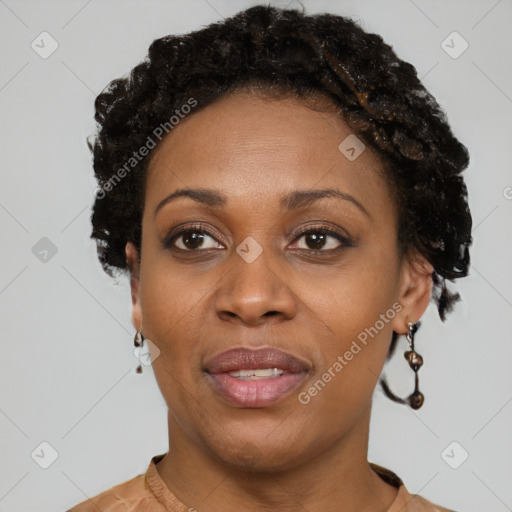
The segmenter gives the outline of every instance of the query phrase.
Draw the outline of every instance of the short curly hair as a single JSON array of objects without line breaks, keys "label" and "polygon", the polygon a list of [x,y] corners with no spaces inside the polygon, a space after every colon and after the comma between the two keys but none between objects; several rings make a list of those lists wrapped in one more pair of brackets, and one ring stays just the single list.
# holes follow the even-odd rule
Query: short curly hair
[{"label": "short curly hair", "polygon": [[421,83],[413,66],[401,60],[379,35],[366,33],[351,19],[331,14],[307,15],[302,11],[259,5],[240,12],[232,17],[184,35],[171,35],[157,39],[150,45],[148,56],[125,77],[113,80],[95,100],[95,119],[98,124],[98,132],[89,146],[93,153],[95,173],[99,188],[93,208],[91,237],[96,240],[99,258],[105,271],[111,276],[118,271],[126,271],[125,246],[129,240],[140,250],[145,189],[145,175],[150,158],[141,158],[114,183],[112,178],[148,141],[157,126],[163,126],[193,98],[196,112],[228,93],[255,87],[263,91],[277,90],[305,99],[320,95],[329,99],[344,120],[359,137],[376,150],[382,160],[398,211],[398,240],[401,254],[414,249],[433,265],[433,295],[442,321],[460,296],[448,290],[445,282],[468,274],[472,221],[467,200],[467,190],[461,174],[469,162],[468,150],[453,134],[442,109]]}]

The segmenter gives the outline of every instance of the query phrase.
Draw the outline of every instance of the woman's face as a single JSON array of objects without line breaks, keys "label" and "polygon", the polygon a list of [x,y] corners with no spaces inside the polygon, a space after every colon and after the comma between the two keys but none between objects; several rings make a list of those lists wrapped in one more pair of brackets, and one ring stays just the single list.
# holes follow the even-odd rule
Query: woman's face
[{"label": "woman's face", "polygon": [[[160,351],[153,363],[156,379],[169,408],[170,431],[206,453],[231,464],[283,469],[304,462],[350,438],[364,444],[372,394],[386,357],[393,330],[404,334],[408,320],[418,321],[430,299],[430,268],[421,274],[408,260],[400,261],[397,245],[397,218],[387,185],[380,175],[381,164],[371,148],[356,145],[348,127],[333,114],[313,111],[296,100],[272,100],[241,93],[222,99],[181,121],[156,151],[148,169],[143,226],[141,267],[137,268],[135,248],[128,243],[127,256],[132,272],[133,322]],[[165,200],[181,189],[196,190],[195,199],[185,195]],[[229,372],[257,368],[259,379],[248,375]],[[228,354],[215,363],[214,358],[231,349],[247,350]],[[278,367],[277,376],[261,369]],[[327,189],[338,192],[329,195],[319,192]],[[286,352],[282,358],[273,349]]]}]

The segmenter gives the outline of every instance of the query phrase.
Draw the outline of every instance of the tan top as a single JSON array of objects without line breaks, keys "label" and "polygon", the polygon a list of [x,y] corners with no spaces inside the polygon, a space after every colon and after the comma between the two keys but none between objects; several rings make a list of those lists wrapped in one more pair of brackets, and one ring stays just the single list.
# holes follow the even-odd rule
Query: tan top
[{"label": "tan top", "polygon": [[[168,488],[157,471],[156,465],[166,454],[162,454],[153,457],[146,472],[103,492],[95,497],[79,504],[66,512],[120,512],[197,512],[194,508],[188,507],[180,501]],[[436,505],[418,495],[411,495],[406,489],[401,479],[394,472],[370,462],[371,467],[383,480],[399,489],[396,499],[387,512],[455,512]]]}]

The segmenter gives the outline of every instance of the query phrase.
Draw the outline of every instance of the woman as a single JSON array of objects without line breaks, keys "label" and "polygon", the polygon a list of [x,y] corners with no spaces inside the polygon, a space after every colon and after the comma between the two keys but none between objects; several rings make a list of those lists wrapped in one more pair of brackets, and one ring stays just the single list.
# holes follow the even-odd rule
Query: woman
[{"label": "woman", "polygon": [[447,511],[423,498],[410,494],[396,473],[366,461],[372,393],[400,334],[406,336],[410,345],[403,364],[409,364],[415,388],[407,398],[396,397],[384,379],[380,380],[387,396],[417,410],[424,402],[417,377],[423,361],[413,345],[420,318],[433,298],[443,320],[458,298],[445,284],[468,273],[471,224],[466,188],[460,174],[468,166],[468,151],[453,135],[438,104],[420,83],[412,66],[400,60],[379,36],[365,33],[350,20],[334,15],[307,16],[301,12],[258,6],[188,35],[162,37],[150,46],[148,59],[136,67],[128,78],[116,80],[96,99],[96,119],[101,129],[91,147],[99,186],[92,217],[93,233],[104,269],[110,274],[127,270],[130,274],[135,345],[147,351],[168,409],[169,453],[154,456],[147,471],[77,506],[72,511],[332,511]]}]

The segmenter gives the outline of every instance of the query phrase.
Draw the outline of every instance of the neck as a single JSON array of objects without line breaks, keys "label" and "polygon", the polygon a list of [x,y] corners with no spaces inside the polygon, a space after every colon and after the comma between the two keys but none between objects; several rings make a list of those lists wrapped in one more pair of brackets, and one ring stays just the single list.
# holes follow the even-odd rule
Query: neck
[{"label": "neck", "polygon": [[222,460],[199,442],[190,439],[176,421],[173,415],[169,413],[169,451],[157,466],[160,476],[177,498],[192,509],[214,512],[233,512],[241,510],[252,512],[274,511],[321,510],[325,512],[386,512],[396,497],[397,489],[386,483],[371,469],[367,461],[370,412],[370,406],[347,433],[334,444],[329,445],[305,462],[290,469],[275,471],[240,469]]}]

